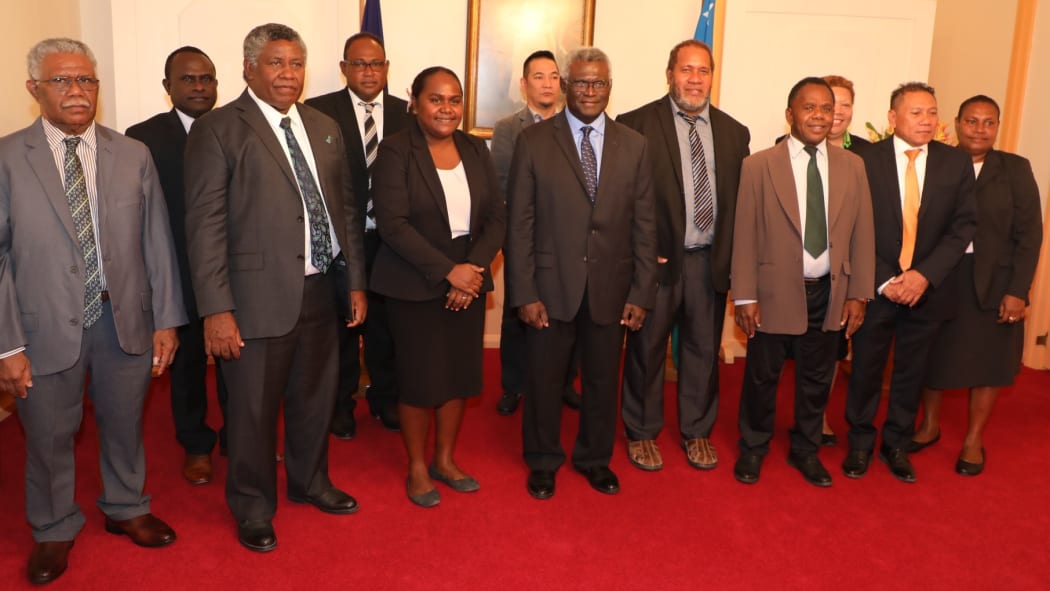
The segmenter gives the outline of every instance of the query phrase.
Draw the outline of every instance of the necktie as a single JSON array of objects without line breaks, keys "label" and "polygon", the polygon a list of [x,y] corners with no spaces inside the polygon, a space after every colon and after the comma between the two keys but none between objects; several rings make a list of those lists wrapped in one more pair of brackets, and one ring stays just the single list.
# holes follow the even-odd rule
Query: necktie
[{"label": "necktie", "polygon": [[583,135],[580,146],[581,163],[584,175],[587,193],[592,204],[595,203],[598,182],[597,171],[597,163],[595,154],[589,137],[594,128],[590,126],[585,126],[581,128]]},{"label": "necktie", "polygon": [[819,171],[816,158],[817,150],[816,146],[805,146],[804,150],[810,155],[807,171],[806,196],[806,225],[804,231],[804,249],[815,258],[827,250],[827,231],[822,180]]},{"label": "necktie", "polygon": [[286,142],[293,162],[295,175],[305,201],[309,220],[310,240],[312,254],[311,261],[312,265],[322,273],[326,272],[332,261],[332,248],[328,217],[325,211],[321,196],[313,176],[303,153],[291,129],[291,117],[286,117],[281,120],[280,126],[284,129]]},{"label": "necktie", "polygon": [[79,136],[64,139],[66,149],[64,162],[65,192],[69,205],[77,237],[84,259],[85,286],[84,309],[85,314],[83,326],[86,330],[99,319],[102,313],[101,280],[93,223],[82,164],[76,153],[76,149],[81,140]]},{"label": "necktie", "polygon": [[899,260],[901,270],[908,270],[911,266],[914,252],[917,230],[918,213],[920,205],[920,193],[915,161],[921,149],[912,149],[904,151],[909,159],[905,175],[905,183],[904,200],[902,212],[902,239]]},{"label": "necktie", "polygon": [[691,166],[693,181],[693,224],[702,232],[708,231],[713,223],[713,194],[707,167],[704,149],[696,128],[697,116],[690,116],[680,111],[678,113],[689,125],[688,137],[690,146]]},{"label": "necktie", "polygon": [[[369,189],[371,186],[371,178],[370,173],[371,167],[377,155],[378,143],[378,136],[373,114],[374,107],[378,103],[372,102],[368,102],[360,101],[357,103],[365,109],[364,126],[364,145],[366,160],[366,166],[369,172]],[[370,196],[366,206],[366,216],[374,222],[375,218],[374,206]]]}]

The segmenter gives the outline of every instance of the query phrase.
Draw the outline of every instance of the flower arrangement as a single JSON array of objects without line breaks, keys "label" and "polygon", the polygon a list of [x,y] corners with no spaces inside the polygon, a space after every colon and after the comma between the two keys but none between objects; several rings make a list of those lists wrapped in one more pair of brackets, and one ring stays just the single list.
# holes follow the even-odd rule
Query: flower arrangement
[{"label": "flower arrangement", "polygon": [[[944,122],[938,122],[933,139],[949,145],[956,145],[957,141],[951,135],[949,124]],[[881,132],[870,122],[866,122],[865,126],[868,131],[869,141],[876,142],[892,136],[893,132],[893,128],[884,128]]]}]

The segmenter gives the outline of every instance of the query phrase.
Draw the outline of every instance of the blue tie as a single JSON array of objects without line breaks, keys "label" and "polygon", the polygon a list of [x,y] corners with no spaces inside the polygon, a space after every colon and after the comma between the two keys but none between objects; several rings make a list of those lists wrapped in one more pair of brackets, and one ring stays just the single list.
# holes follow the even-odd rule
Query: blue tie
[{"label": "blue tie", "polygon": [[325,211],[320,193],[303,153],[291,129],[291,117],[286,117],[281,120],[280,126],[284,129],[286,140],[294,166],[294,172],[306,204],[309,220],[311,249],[312,253],[311,264],[322,273],[326,272],[332,261],[332,248],[328,217]]}]

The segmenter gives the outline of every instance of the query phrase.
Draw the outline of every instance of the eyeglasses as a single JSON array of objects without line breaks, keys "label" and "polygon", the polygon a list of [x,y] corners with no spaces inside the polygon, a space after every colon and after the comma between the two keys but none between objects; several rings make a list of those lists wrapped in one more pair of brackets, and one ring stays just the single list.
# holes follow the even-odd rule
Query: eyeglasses
[{"label": "eyeglasses", "polygon": [[581,80],[569,79],[568,84],[574,92],[581,93],[586,92],[588,88],[595,90],[596,92],[600,92],[608,88],[610,82],[606,80]]},{"label": "eyeglasses", "polygon": [[355,70],[363,71],[369,68],[376,71],[383,69],[387,64],[387,62],[383,60],[377,60],[367,61],[358,59],[354,60],[345,61],[345,63]]},{"label": "eyeglasses", "polygon": [[85,76],[72,77],[64,76],[57,76],[46,79],[34,81],[38,84],[44,83],[50,84],[58,91],[63,93],[68,92],[74,80],[83,91],[93,91],[98,89],[100,81],[96,78]]}]

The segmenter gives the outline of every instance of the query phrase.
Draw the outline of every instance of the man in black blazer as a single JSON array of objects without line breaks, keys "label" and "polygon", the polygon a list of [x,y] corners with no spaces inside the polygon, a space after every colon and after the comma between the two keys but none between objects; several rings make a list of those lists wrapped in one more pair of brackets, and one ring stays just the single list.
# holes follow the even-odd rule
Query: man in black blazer
[{"label": "man in black blazer", "polygon": [[[405,101],[385,92],[389,67],[382,41],[371,33],[361,32],[346,39],[340,68],[348,83],[344,89],[309,99],[305,103],[333,118],[339,125],[344,139],[358,211],[363,212],[366,268],[369,278],[380,243],[370,199],[370,167],[379,143],[385,138],[407,127],[413,118]],[[361,372],[359,342],[363,336],[364,357],[370,380],[366,395],[371,414],[390,430],[399,431],[393,345],[389,330],[384,296],[368,290],[369,309],[368,320],[363,327],[340,328],[340,373],[338,397],[330,430],[337,438],[350,439],[356,434],[356,422],[353,414],[356,404],[353,394],[357,391]],[[374,125],[365,123],[370,117]]]},{"label": "man in black blazer", "polygon": [[356,500],[334,486],[328,475],[328,433],[338,385],[337,284],[333,277],[344,265],[349,278],[338,297],[348,305],[351,325],[363,323],[367,309],[362,228],[356,207],[341,131],[333,120],[317,110],[297,102],[305,80],[306,48],[299,34],[287,26],[272,23],[255,27],[244,40],[244,78],[248,86],[238,99],[199,118],[187,139],[185,170],[189,260],[199,314],[204,318],[205,351],[224,360],[224,378],[230,391],[228,408],[229,456],[225,500],[237,522],[239,543],[253,551],[266,552],[278,545],[271,521],[277,508],[276,427],[282,405],[285,419],[285,464],[288,500],[310,504],[327,513],[348,514],[358,510]]},{"label": "man in black blazer", "polygon": [[[642,330],[628,335],[623,385],[622,413],[628,440],[628,458],[642,470],[660,470],[663,461],[655,441],[663,426],[664,377],[668,337],[677,322],[680,336],[680,358],[678,384],[679,430],[687,461],[696,469],[713,469],[717,464],[717,454],[709,439],[718,409],[718,360],[727,296],[737,194],[742,160],[749,154],[749,129],[709,103],[714,66],[710,48],[702,42],[687,39],[671,49],[666,75],[670,93],[657,100],[616,119],[646,136],[653,170],[658,248],[658,289],[654,308]],[[694,143],[699,148],[694,169],[692,156]]]},{"label": "man in black blazer", "polygon": [[976,204],[972,161],[963,151],[932,140],[939,122],[934,89],[920,82],[903,84],[891,94],[889,122],[895,134],[862,152],[871,191],[876,240],[875,299],[867,306],[865,322],[853,337],[852,367],[845,415],[850,425],[849,452],[842,465],[845,476],[858,479],[867,472],[877,436],[874,422],[880,400],[883,370],[892,344],[895,353],[887,414],[883,427],[879,458],[887,464],[895,477],[904,482],[915,482],[916,476],[906,451],[912,438],[929,351],[940,324],[954,315],[959,287],[955,269],[976,230]]},{"label": "man in black blazer", "polygon": [[509,224],[506,251],[511,290],[509,304],[519,308],[519,316],[528,326],[529,387],[525,397],[523,423],[524,458],[530,470],[526,489],[538,500],[554,495],[555,472],[566,459],[560,443],[561,396],[574,345],[579,343],[584,390],[572,463],[598,492],[613,494],[619,491],[618,479],[609,467],[615,436],[618,374],[625,326],[635,331],[641,328],[656,293],[656,235],[650,162],[644,137],[604,115],[611,88],[609,57],[596,48],[581,48],[571,54],[560,84],[566,92],[566,109],[555,117],[522,130],[515,149],[508,185]]},{"label": "man in black blazer", "polygon": [[[198,315],[191,282],[186,244],[183,160],[187,134],[194,121],[215,106],[217,95],[217,82],[214,65],[208,56],[197,47],[185,46],[172,51],[165,63],[163,85],[172,102],[173,109],[127,128],[126,135],[142,142],[149,148],[156,167],[167,205],[179,268],[185,305],[190,322],[177,330],[181,345],[172,363],[170,377],[170,395],[176,438],[185,451],[182,475],[190,483],[196,485],[207,484],[212,478],[211,452],[218,438],[221,452],[225,453],[226,443],[225,425],[217,433],[207,425],[207,356],[204,351],[203,324]],[[227,393],[218,364],[215,365],[216,385],[220,407],[225,417]]]}]

